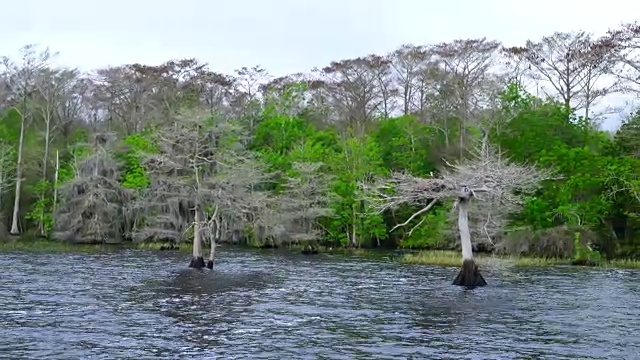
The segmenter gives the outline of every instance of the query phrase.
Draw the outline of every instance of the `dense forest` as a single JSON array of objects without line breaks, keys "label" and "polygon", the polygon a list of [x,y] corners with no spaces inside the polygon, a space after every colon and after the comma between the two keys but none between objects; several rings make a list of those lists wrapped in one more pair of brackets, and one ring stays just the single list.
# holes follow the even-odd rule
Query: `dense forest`
[{"label": "dense forest", "polygon": [[240,68],[234,75],[219,73],[195,59],[171,60],[159,65],[132,64],[86,72],[55,66],[55,53],[31,45],[23,47],[20,58],[3,58],[0,79],[0,205],[4,236],[38,236],[78,243],[109,243],[163,241],[229,242],[256,246],[309,244],[362,247],[451,248],[458,246],[452,200],[437,198],[404,203],[392,208],[378,206],[370,185],[383,178],[440,179],[456,165],[476,156],[479,142],[494,149],[492,160],[537,166],[551,173],[533,191],[520,194],[517,206],[494,206],[475,211],[470,222],[476,246],[512,255],[571,256],[578,241],[609,257],[634,257],[640,254],[640,132],[640,112],[631,112],[615,134],[599,130],[600,120],[617,109],[601,106],[612,93],[640,94],[640,26],[630,23],[599,37],[582,32],[558,33],[513,48],[484,38],[421,46],[404,45],[391,53],[337,61],[306,73],[274,78],[261,66]]}]

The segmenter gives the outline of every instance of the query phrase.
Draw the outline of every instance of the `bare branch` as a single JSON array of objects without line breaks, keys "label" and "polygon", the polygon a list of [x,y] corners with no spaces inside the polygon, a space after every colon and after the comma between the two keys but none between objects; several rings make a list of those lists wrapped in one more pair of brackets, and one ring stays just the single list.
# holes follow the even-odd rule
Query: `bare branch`
[{"label": "bare branch", "polygon": [[460,188],[467,188],[478,201],[472,203],[486,210],[482,227],[484,233],[491,238],[500,228],[492,225],[504,226],[503,219],[523,204],[523,196],[536,190],[541,181],[549,178],[548,172],[533,166],[512,163],[485,143],[478,146],[473,153],[472,158],[450,163],[441,172],[440,177],[427,179],[417,178],[405,173],[394,173],[388,178],[373,184],[361,183],[378,212],[395,209],[403,205],[422,205],[423,207],[403,223],[395,226],[392,230],[406,225],[418,216],[429,210],[439,200],[459,198]]},{"label": "bare branch", "polygon": [[[418,216],[426,212],[432,208],[435,204],[437,200],[432,200],[429,204],[417,212],[416,212],[407,219],[404,223],[398,224],[391,229],[390,232],[391,232],[400,227],[406,226],[407,225],[414,219]],[[418,225],[419,225],[423,222],[421,221]],[[411,233],[413,230],[412,228]]]}]

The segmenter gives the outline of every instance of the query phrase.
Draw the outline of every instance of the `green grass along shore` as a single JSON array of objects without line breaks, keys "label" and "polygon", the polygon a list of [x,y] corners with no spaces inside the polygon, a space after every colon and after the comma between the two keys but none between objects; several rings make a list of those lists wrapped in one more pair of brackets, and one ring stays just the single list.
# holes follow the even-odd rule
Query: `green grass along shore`
[{"label": "green grass along shore", "polygon": [[[40,239],[36,240],[29,240],[19,239],[17,240],[0,240],[0,252],[21,251],[54,253],[77,252],[94,252],[117,251],[124,248],[135,249],[160,250],[162,243],[149,243],[101,245],[74,244]],[[416,265],[424,265],[448,267],[459,267],[461,262],[459,252],[442,250],[431,250],[429,251],[420,251],[407,253],[394,257],[394,261],[405,264]],[[540,267],[572,264],[572,259],[558,259],[527,257],[504,256],[479,254],[476,257],[480,267],[493,267],[500,264],[524,267]],[[615,259],[611,260],[600,260],[592,264],[596,267],[634,269],[640,269],[640,260],[626,259]],[[369,257],[379,255],[381,251],[365,249],[347,249],[337,248],[330,251],[331,254]],[[187,253],[191,252],[192,247],[190,243],[182,243],[178,251]],[[291,250],[285,247],[278,250],[263,250],[266,251],[300,251],[302,246],[294,246]],[[325,247],[319,247],[319,253],[326,253]],[[205,245],[204,249],[206,254],[208,249]],[[225,247],[234,245],[221,245]]]}]

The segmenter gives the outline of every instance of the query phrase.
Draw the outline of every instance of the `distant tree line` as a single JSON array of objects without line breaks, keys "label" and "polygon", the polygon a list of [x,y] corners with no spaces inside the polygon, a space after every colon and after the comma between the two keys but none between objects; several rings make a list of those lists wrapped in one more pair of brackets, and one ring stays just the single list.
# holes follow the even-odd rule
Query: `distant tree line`
[{"label": "distant tree line", "polygon": [[[475,163],[475,174],[491,174],[473,181],[499,181],[498,164],[504,160],[522,167],[533,165],[550,173],[526,192],[510,186],[508,206],[502,197],[470,211],[472,238],[477,246],[501,253],[569,257],[582,245],[608,256],[636,257],[640,252],[640,112],[631,112],[615,135],[598,129],[602,117],[619,109],[607,108],[599,114],[594,110],[613,93],[640,94],[640,25],[626,24],[598,38],[583,32],[559,33],[512,48],[486,38],[461,40],[431,45],[404,45],[391,53],[337,61],[308,73],[275,78],[259,66],[239,69],[233,75],[217,73],[196,59],[171,60],[159,65],[132,64],[86,72],[55,66],[55,53],[25,45],[18,59],[3,58],[0,76],[0,210],[6,234],[39,236],[81,243],[110,243],[153,241],[194,242],[194,255],[206,243],[224,242],[279,246],[313,243],[356,247],[453,248],[459,244],[452,198],[437,195],[437,186],[412,199],[426,180],[462,182],[463,164]],[[543,95],[528,92],[535,84],[550,92]],[[491,149],[488,157],[477,157],[479,148]],[[397,193],[404,199],[380,201]]]}]

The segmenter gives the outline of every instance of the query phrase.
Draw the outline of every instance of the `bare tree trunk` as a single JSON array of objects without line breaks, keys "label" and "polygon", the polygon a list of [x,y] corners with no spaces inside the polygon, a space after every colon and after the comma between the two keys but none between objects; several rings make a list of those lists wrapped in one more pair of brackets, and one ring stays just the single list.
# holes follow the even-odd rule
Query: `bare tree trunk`
[{"label": "bare tree trunk", "polygon": [[462,254],[462,268],[453,282],[453,285],[463,286],[467,288],[473,288],[488,285],[480,273],[477,265],[474,259],[469,227],[468,222],[468,209],[469,203],[473,194],[469,188],[465,186],[461,191],[456,204],[458,211],[458,225],[460,234]]},{"label": "bare tree trunk", "polygon": [[357,220],[356,215],[354,210],[352,210],[352,223],[353,223],[352,227],[352,231],[351,242],[350,247],[355,248],[357,247],[358,242],[356,230],[356,222]]},{"label": "bare tree trunk", "polygon": [[444,128],[445,142],[445,146],[448,150],[450,144],[449,137],[449,130],[447,117],[445,115],[444,120]]},{"label": "bare tree trunk", "polygon": [[463,124],[461,119],[459,139],[459,153],[460,159],[461,161],[464,157],[464,153],[465,149],[464,145],[465,141],[464,137],[466,132],[466,128],[464,124]]},{"label": "bare tree trunk", "polygon": [[60,151],[56,150],[56,154],[55,171],[54,175],[53,196],[52,213],[55,218],[55,216],[57,208],[57,196],[59,172],[59,152]]},{"label": "bare tree trunk", "polygon": [[50,149],[51,135],[51,124],[50,126],[51,120],[47,110],[47,115],[45,115],[46,119],[45,124],[45,142],[44,147],[43,162],[42,179],[46,181],[47,177],[48,167],[48,160]]},{"label": "bare tree trunk", "polygon": [[20,230],[18,225],[19,217],[19,211],[21,196],[21,190],[23,167],[23,154],[26,120],[24,112],[24,108],[21,114],[21,124],[19,140],[19,145],[17,157],[16,174],[15,195],[12,219],[12,223],[10,233],[12,235],[20,235]]},{"label": "bare tree trunk", "polygon": [[[43,159],[42,177],[43,185],[47,183],[48,164],[48,160],[50,149],[50,141],[51,125],[50,127],[51,119],[50,112],[48,109],[44,115],[45,119],[45,145]],[[46,207],[42,206],[40,215],[39,224],[39,229],[41,237],[46,235],[45,224],[45,208]],[[40,195],[42,202],[47,195],[47,190],[48,186],[43,186],[42,191]]]},{"label": "bare tree trunk", "polygon": [[469,225],[468,224],[468,200],[458,202],[458,225],[461,243],[462,257],[463,261],[474,260],[473,255],[473,249],[471,241]]},{"label": "bare tree trunk", "polygon": [[205,267],[202,250],[201,225],[201,218],[200,209],[198,205],[196,205],[195,210],[194,233],[193,254],[191,262],[189,266],[190,267],[198,269],[201,269]]},{"label": "bare tree trunk", "polygon": [[207,268],[209,269],[213,269],[215,258],[216,238],[214,237],[212,237],[210,243],[211,243],[210,254],[209,259],[206,265]]},{"label": "bare tree trunk", "polygon": [[222,226],[221,221],[218,221],[217,216],[217,207],[213,217],[212,222],[215,228],[211,230],[212,234],[211,233],[210,246],[211,246],[209,259],[206,266],[209,269],[213,269],[215,258],[215,251],[217,244],[217,240],[221,239]]}]

